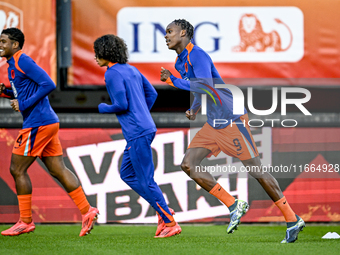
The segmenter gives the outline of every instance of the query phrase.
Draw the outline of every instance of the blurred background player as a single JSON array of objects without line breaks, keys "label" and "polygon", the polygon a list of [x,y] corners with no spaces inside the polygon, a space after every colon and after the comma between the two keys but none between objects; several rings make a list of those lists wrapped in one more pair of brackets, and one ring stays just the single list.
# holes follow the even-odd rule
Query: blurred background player
[{"label": "blurred background player", "polygon": [[172,216],[173,210],[168,208],[161,190],[154,180],[154,165],[153,165],[151,144],[156,134],[156,126],[151,116],[150,111],[157,97],[157,93],[153,87],[145,77],[134,67],[128,64],[127,47],[124,41],[120,38],[114,35],[105,35],[95,40],[94,45],[95,59],[100,67],[106,66],[105,79],[106,87],[112,103],[111,105],[101,103],[98,107],[100,113],[115,113],[122,127],[122,131],[127,143],[124,153],[120,173],[122,180],[141,196],[157,211],[159,219],[155,238],[169,237],[181,233],[181,229]]},{"label": "blurred background player", "polygon": [[[175,50],[178,55],[176,60],[175,67],[180,74],[182,79],[177,78],[172,75],[169,70],[162,68],[161,73],[161,81],[165,81],[170,85],[185,90],[192,91],[195,97],[192,106],[186,113],[186,117],[190,120],[195,120],[198,111],[201,105],[201,94],[216,94],[220,99],[221,105],[216,105],[212,98],[207,95],[207,122],[195,136],[189,146],[185,154],[181,167],[183,171],[199,185],[226,205],[230,211],[230,223],[227,229],[227,233],[232,233],[236,230],[241,218],[247,210],[249,206],[246,202],[236,199],[223,189],[209,172],[203,172],[195,171],[195,166],[199,166],[202,160],[210,154],[216,156],[222,151],[229,155],[240,159],[245,167],[251,167],[252,171],[248,173],[255,178],[260,184],[282,212],[287,223],[287,227],[286,236],[282,243],[287,243],[294,242],[297,238],[299,231],[301,231],[305,225],[304,221],[293,212],[282,192],[276,179],[270,174],[262,171],[260,158],[248,124],[248,115],[233,115],[233,97],[230,91],[226,89],[218,89],[218,94],[214,88],[214,84],[213,79],[217,79],[219,84],[223,82],[209,55],[197,46],[190,43],[194,33],[194,27],[187,21],[182,19],[172,21],[167,27],[165,37],[167,46],[171,50]],[[230,123],[214,125],[214,119],[233,120],[232,126]]]},{"label": "blurred background player", "polygon": [[0,92],[11,98],[11,106],[16,111],[20,111],[23,117],[23,128],[20,132],[13,148],[11,161],[10,170],[15,182],[19,205],[20,217],[19,221],[13,226],[6,230],[1,232],[2,235],[13,236],[31,232],[35,230],[35,225],[32,219],[32,210],[31,206],[32,194],[32,187],[30,179],[27,173],[29,166],[39,157],[46,166],[50,174],[60,182],[78,207],[82,215],[82,229],[79,236],[83,236],[89,233],[93,227],[94,221],[99,213],[97,208],[91,207],[86,198],[78,179],[64,164],[62,156],[62,148],[58,137],[59,123],[59,119],[51,107],[47,95],[55,89],[55,85],[45,71],[41,68],[28,56],[21,51],[25,40],[24,35],[18,28],[9,28],[2,31],[0,41],[0,56],[7,58],[8,68],[8,77],[13,90],[6,88],[2,82],[0,85]]}]

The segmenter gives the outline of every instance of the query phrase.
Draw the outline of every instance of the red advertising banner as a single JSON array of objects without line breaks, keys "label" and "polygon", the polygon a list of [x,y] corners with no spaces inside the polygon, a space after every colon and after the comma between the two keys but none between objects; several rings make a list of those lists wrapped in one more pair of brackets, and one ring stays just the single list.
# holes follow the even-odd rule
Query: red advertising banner
[{"label": "red advertising banner", "polygon": [[[25,35],[25,43],[23,48],[23,52],[30,56],[33,60],[47,72],[54,81],[56,81],[56,49],[55,0],[32,0],[28,1],[16,0],[0,0],[0,31],[10,27],[16,27],[22,30]],[[0,82],[4,83],[7,86],[9,86],[7,67],[7,63],[5,58],[0,60]]]},{"label": "red advertising banner", "polygon": [[[161,67],[167,68],[178,76],[174,68],[176,53],[167,49],[164,36],[166,26],[175,19],[184,18],[191,22],[195,29],[194,43],[201,47],[210,54],[222,78],[228,78],[340,78],[340,72],[337,67],[340,63],[340,47],[338,43],[340,36],[336,25],[340,19],[337,11],[340,7],[340,2],[335,0],[321,2],[316,0],[301,0],[293,1],[289,0],[275,1],[266,0],[256,1],[247,0],[240,2],[230,0],[218,1],[189,0],[184,2],[141,0],[137,1],[83,0],[72,0],[73,29],[72,48],[73,65],[70,71],[70,85],[104,85],[103,76],[105,69],[98,67],[94,60],[93,45],[94,40],[104,34],[112,33],[116,34],[124,39],[129,49],[129,63],[135,66],[155,85],[163,84],[159,79]],[[324,79],[317,85],[339,85],[339,82],[330,82]]]},{"label": "red advertising banner", "polygon": [[[306,221],[321,221],[325,222],[340,221],[340,179],[338,153],[340,149],[340,128],[263,128],[253,130],[253,135],[264,167],[272,166],[271,172],[277,179],[286,197],[294,211]],[[132,190],[120,179],[119,168],[126,143],[119,129],[61,129],[59,135],[64,151],[64,160],[67,167],[77,175],[92,206],[96,206],[100,211],[99,223],[117,222],[126,223],[156,223],[155,211],[137,193]],[[170,207],[176,211],[176,220],[180,222],[197,221],[201,222],[228,221],[229,212],[221,202],[202,189],[179,168],[189,140],[189,130],[181,128],[160,128],[152,144],[155,169],[155,179],[162,190]],[[223,169],[237,169],[237,171],[225,173],[214,173],[220,184],[233,196],[248,201],[250,208],[242,222],[275,222],[284,220],[280,212],[255,180],[241,169],[242,163],[220,152],[219,156],[203,160],[202,164]],[[37,160],[28,170],[33,187],[32,205],[34,222],[75,222],[81,220],[81,215],[64,189],[50,175],[41,161]],[[19,129],[0,129],[0,146],[1,150],[0,165],[0,223],[17,222],[19,215],[15,187],[9,168],[12,148]]]}]

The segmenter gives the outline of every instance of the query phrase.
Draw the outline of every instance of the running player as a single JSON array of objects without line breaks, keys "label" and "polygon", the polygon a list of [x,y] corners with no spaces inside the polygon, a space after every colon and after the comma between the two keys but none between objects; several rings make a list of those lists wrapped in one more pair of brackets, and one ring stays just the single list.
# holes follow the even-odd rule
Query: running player
[{"label": "running player", "polygon": [[127,143],[124,153],[120,173],[122,180],[147,201],[156,211],[159,217],[157,230],[155,236],[157,238],[169,237],[181,233],[181,229],[172,216],[173,210],[168,208],[161,190],[154,180],[154,168],[152,156],[151,144],[155,136],[156,130],[155,124],[151,116],[150,111],[157,97],[157,93],[153,87],[145,77],[134,67],[127,64],[127,47],[124,41],[120,38],[114,35],[105,35],[95,40],[94,45],[95,59],[100,67],[107,67],[105,74],[105,82],[112,104],[101,103],[98,107],[100,113],[115,113],[122,127],[122,131]]},{"label": "running player", "polygon": [[2,82],[0,85],[0,94],[3,94],[11,98],[11,106],[16,111],[20,111],[23,117],[23,129],[20,131],[12,152],[10,171],[14,179],[19,203],[20,219],[15,225],[0,234],[7,236],[14,236],[35,231],[35,225],[32,219],[32,187],[30,179],[27,173],[29,167],[39,156],[46,166],[50,174],[60,182],[78,207],[82,215],[82,228],[79,236],[83,236],[89,233],[93,227],[94,221],[99,213],[97,208],[91,207],[86,198],[78,179],[64,164],[62,156],[62,148],[58,137],[59,123],[58,117],[52,109],[49,102],[47,95],[55,89],[55,85],[45,71],[41,68],[28,56],[21,51],[24,44],[24,35],[18,28],[9,28],[2,31],[0,39],[0,56],[7,58],[8,68],[8,76],[12,90],[6,88]]},{"label": "running player", "polygon": [[[189,146],[186,152],[181,165],[182,170],[199,185],[226,205],[230,211],[230,223],[227,229],[227,233],[232,233],[236,230],[241,218],[248,209],[248,204],[244,201],[236,199],[223,189],[209,172],[203,172],[195,171],[195,166],[198,166],[204,158],[210,154],[216,156],[222,151],[229,155],[240,159],[245,167],[249,167],[254,170],[249,174],[257,180],[282,212],[287,223],[287,227],[286,236],[282,243],[287,243],[294,242],[297,238],[299,231],[301,231],[305,225],[304,221],[293,212],[282,192],[276,179],[268,173],[262,171],[260,158],[249,128],[247,114],[241,115],[233,115],[232,111],[233,107],[233,100],[231,92],[226,89],[218,89],[218,91],[214,88],[213,79],[217,79],[219,83],[223,82],[211,59],[207,53],[197,46],[190,43],[194,33],[194,27],[187,21],[182,19],[172,21],[167,27],[165,37],[167,46],[171,50],[175,50],[178,55],[175,65],[176,70],[180,73],[182,79],[177,78],[172,75],[169,70],[162,68],[161,73],[161,80],[175,87],[185,90],[192,91],[195,97],[192,106],[186,113],[186,117],[190,120],[195,120],[196,116],[201,104],[201,94],[204,93],[208,94],[217,93],[223,106],[216,105],[212,98],[207,95],[207,122],[195,136]],[[233,120],[232,125],[226,124],[218,124],[214,123],[214,119]]]}]

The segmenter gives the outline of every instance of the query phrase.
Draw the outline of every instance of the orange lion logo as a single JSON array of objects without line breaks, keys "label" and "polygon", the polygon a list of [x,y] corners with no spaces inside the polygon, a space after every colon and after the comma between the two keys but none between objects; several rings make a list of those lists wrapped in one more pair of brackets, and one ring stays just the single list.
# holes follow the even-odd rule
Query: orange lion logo
[{"label": "orange lion logo", "polygon": [[268,33],[266,33],[263,31],[261,23],[258,19],[254,14],[244,14],[240,20],[239,26],[239,30],[241,41],[238,46],[233,47],[232,51],[237,52],[275,52],[284,51],[288,50],[291,46],[293,37],[291,31],[288,26],[278,19],[275,19],[276,22],[285,26],[288,30],[290,34],[290,40],[289,44],[286,48],[282,49],[281,44],[281,40],[280,36],[278,32],[274,30]]}]

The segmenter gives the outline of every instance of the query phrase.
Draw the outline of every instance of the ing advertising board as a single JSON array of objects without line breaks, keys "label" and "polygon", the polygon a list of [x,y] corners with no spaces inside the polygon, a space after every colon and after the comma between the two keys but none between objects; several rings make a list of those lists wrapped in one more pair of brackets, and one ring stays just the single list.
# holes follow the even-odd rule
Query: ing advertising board
[{"label": "ing advertising board", "polygon": [[[124,39],[128,47],[130,63],[138,68],[150,81],[154,85],[166,85],[159,80],[161,67],[168,69],[179,78],[179,74],[173,69],[177,53],[167,49],[164,38],[166,26],[175,19],[187,19],[195,28],[193,42],[207,52],[211,57],[222,78],[325,78],[325,80],[318,82],[319,86],[330,84],[327,78],[340,78],[339,69],[335,67],[340,64],[340,47],[338,43],[340,35],[336,26],[339,20],[336,10],[340,8],[340,1],[328,1],[321,3],[315,0],[311,1],[300,0],[292,2],[288,1],[262,1],[258,3],[248,0],[239,3],[230,0],[222,1],[212,0],[208,2],[199,0],[182,3],[166,1],[154,3],[153,1],[143,0],[127,3],[123,2],[116,4],[108,0],[97,1],[91,0],[86,0],[87,4],[83,4],[84,1],[74,0],[73,5],[73,66],[70,72],[73,85],[90,84],[104,85],[103,77],[105,70],[99,67],[93,59],[93,43],[96,38],[105,34],[116,34]],[[339,85],[333,82],[331,85]]]}]

